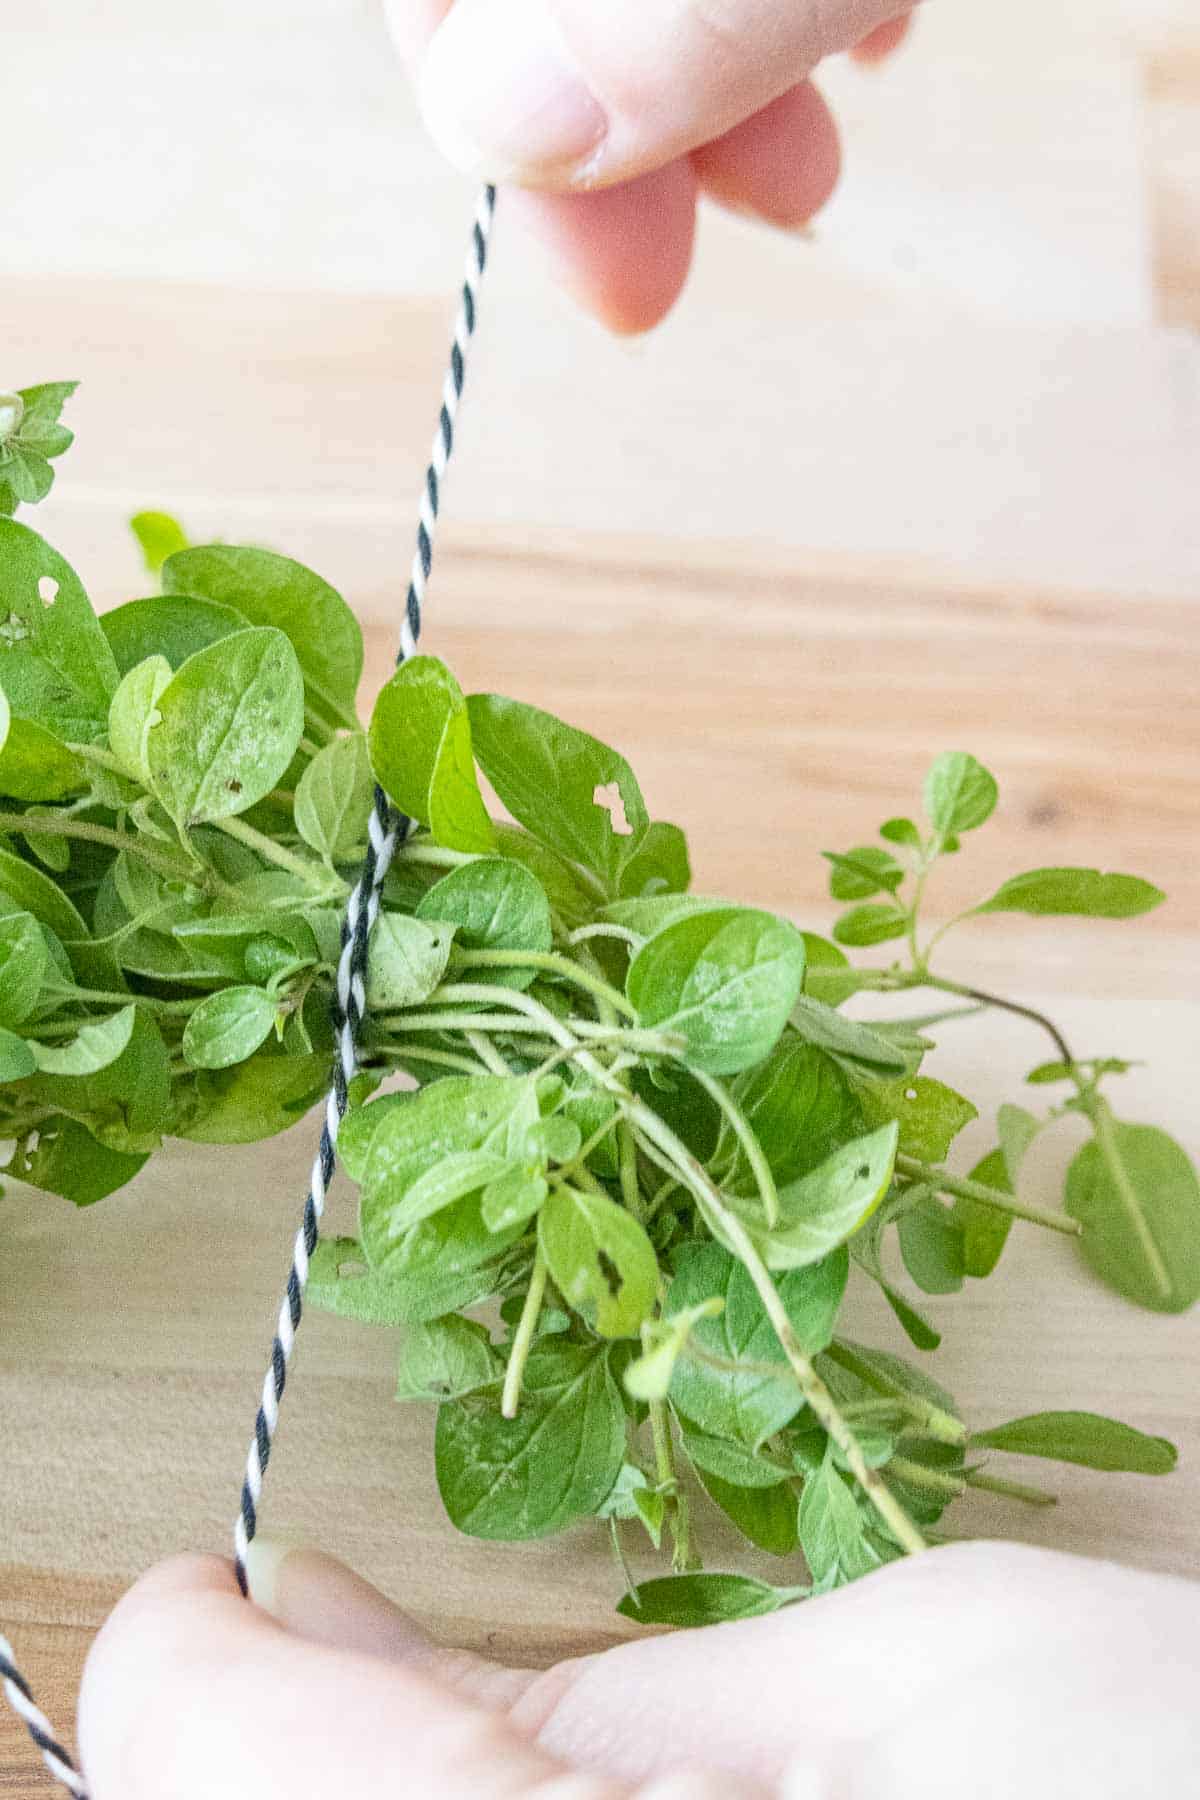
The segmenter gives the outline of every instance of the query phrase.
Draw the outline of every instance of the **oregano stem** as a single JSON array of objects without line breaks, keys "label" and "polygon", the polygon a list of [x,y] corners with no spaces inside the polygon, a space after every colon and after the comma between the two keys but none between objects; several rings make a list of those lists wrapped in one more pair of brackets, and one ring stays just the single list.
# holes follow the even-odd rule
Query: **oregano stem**
[{"label": "oregano stem", "polygon": [[726,1241],[744,1264],[805,1400],[845,1458],[848,1467],[900,1547],[914,1554],[926,1548],[923,1536],[876,1472],[867,1465],[860,1447],[833,1398],[800,1345],[777,1290],[744,1224],[729,1208],[701,1164],[657,1115],[639,1100],[626,1098],[625,1106],[647,1137],[660,1144],[676,1163],[718,1236]]},{"label": "oregano stem", "polygon": [[945,1471],[928,1468],[924,1465],[903,1457],[893,1456],[886,1466],[892,1475],[913,1485],[953,1498],[960,1497],[965,1489],[966,1483],[964,1478]]},{"label": "oregano stem", "polygon": [[944,1169],[899,1152],[895,1165],[898,1171],[943,1193],[969,1200],[990,1208],[1067,1235],[1082,1236],[1082,1225],[1068,1214],[1021,1201],[1014,1196],[971,1179],[954,1175]]},{"label": "oregano stem", "polygon": [[958,1418],[923,1397],[911,1394],[881,1374],[845,1342],[836,1339],[827,1347],[826,1354],[830,1359],[887,1400],[902,1408],[923,1425],[928,1435],[938,1441],[953,1445],[963,1444],[967,1437],[966,1428]]},{"label": "oregano stem", "polygon": [[141,839],[110,828],[46,814],[33,815],[0,813],[0,835],[13,834],[74,838],[131,853],[168,878],[191,882],[195,882],[195,869],[173,859],[168,852],[156,850]]},{"label": "oregano stem", "polygon": [[501,1412],[504,1419],[513,1419],[517,1413],[524,1370],[533,1339],[544,1298],[548,1273],[546,1262],[539,1244],[535,1256],[528,1288],[510,1353],[502,1391]]},{"label": "oregano stem", "polygon": [[1057,1504],[1058,1496],[1044,1489],[992,1475],[982,1470],[972,1470],[965,1473],[964,1480],[968,1486],[991,1492],[1035,1506],[1052,1506]]},{"label": "oregano stem", "polygon": [[474,1030],[467,1030],[464,1034],[471,1048],[477,1057],[494,1075],[509,1076],[513,1073],[511,1067],[497,1048],[484,1033]]},{"label": "oregano stem", "polygon": [[619,1174],[623,1198],[627,1208],[634,1218],[641,1222],[645,1215],[641,1200],[639,1178],[637,1166],[637,1148],[633,1130],[627,1120],[621,1119],[618,1136],[619,1158]]},{"label": "oregano stem", "polygon": [[583,926],[571,931],[567,934],[567,942],[572,945],[582,944],[594,938],[607,938],[622,941],[635,950],[645,941],[641,936],[628,928],[612,923],[594,923]]},{"label": "oregano stem", "polygon": [[779,1198],[773,1172],[760,1144],[743,1111],[723,1083],[689,1063],[685,1063],[688,1072],[711,1097],[729,1123],[744,1151],[755,1178],[768,1227],[775,1228],[779,1219]]},{"label": "oregano stem", "polygon": [[389,1054],[400,1058],[409,1057],[451,1069],[472,1076],[477,1076],[487,1071],[480,1063],[469,1057],[434,1047],[390,1039],[386,1047]]},{"label": "oregano stem", "polygon": [[456,947],[452,954],[452,967],[507,968],[512,967],[529,968],[557,975],[590,993],[627,1018],[633,1020],[637,1018],[636,1010],[624,995],[600,978],[567,957],[551,952],[493,950],[461,950]]},{"label": "oregano stem", "polygon": [[219,830],[253,850],[265,860],[294,875],[324,899],[335,899],[347,892],[346,884],[338,879],[337,890],[331,890],[329,874],[257,830],[240,817],[234,816],[212,822]]}]

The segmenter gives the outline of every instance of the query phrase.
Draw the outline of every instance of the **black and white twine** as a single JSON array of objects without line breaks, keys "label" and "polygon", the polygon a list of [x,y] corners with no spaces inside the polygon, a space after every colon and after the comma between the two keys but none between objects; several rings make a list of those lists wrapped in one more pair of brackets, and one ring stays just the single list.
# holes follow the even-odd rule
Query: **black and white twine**
[{"label": "black and white twine", "polygon": [[[331,1086],[326,1099],[321,1132],[272,1346],[247,1459],[234,1535],[236,1577],[243,1596],[248,1594],[246,1558],[257,1529],[259,1501],[277,1427],[288,1367],[303,1312],[303,1300],[328,1189],[335,1170],[338,1132],[349,1103],[349,1085],[358,1071],[358,1042],[364,1014],[368,940],[380,908],[381,891],[394,853],[407,834],[411,822],[393,807],[377,786],[369,824],[365,860],[347,902],[341,930],[341,947],[331,1008],[335,1047]],[[466,359],[475,330],[479,289],[485,268],[495,205],[495,188],[488,185],[478,201],[433,446],[420,499],[416,543],[401,626],[397,665],[415,654],[431,565],[442,483],[453,449],[455,421],[464,386]],[[0,1679],[9,1703],[25,1723],[51,1775],[78,1800],[89,1800],[84,1778],[54,1735],[14,1660],[11,1644],[0,1634]]]}]

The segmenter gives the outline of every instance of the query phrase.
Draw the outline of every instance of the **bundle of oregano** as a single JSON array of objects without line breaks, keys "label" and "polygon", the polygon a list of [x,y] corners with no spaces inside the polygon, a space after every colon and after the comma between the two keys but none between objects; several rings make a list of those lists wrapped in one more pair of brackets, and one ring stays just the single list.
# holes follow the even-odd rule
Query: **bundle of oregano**
[{"label": "bundle of oregano", "polygon": [[[1088,1413],[1044,1413],[978,1432],[925,1369],[838,1330],[848,1280],[877,1282],[916,1349],[934,1350],[939,1333],[892,1274],[891,1238],[915,1288],[940,1296],[994,1271],[1014,1219],[1079,1235],[1082,1254],[1102,1278],[1144,1307],[1181,1311],[1200,1294],[1200,1187],[1184,1151],[1159,1129],[1120,1121],[1106,1096],[1119,1056],[1078,1057],[1049,1019],[936,972],[921,910],[929,876],[995,808],[995,779],[967,753],[940,756],[924,782],[924,821],[888,819],[874,844],[828,854],[832,896],[846,904],[829,941],[758,909],[691,895],[683,832],[650,816],[633,772],[617,751],[517,700],[463,693],[440,661],[418,656],[386,683],[364,735],[356,720],[362,637],[343,598],[309,569],[258,549],[188,546],[170,519],[145,514],[135,525],[163,591],[97,617],[70,566],[25,525],[0,518],[0,1131],[13,1145],[9,1174],[85,1206],[130,1180],[167,1136],[231,1144],[269,1136],[295,1121],[325,1088],[331,1052],[328,1012],[341,909],[363,848],[375,781],[420,827],[394,860],[371,945],[364,1069],[340,1138],[345,1165],[361,1192],[360,1236],[319,1244],[308,1298],[343,1315],[401,1328],[399,1398],[437,1402],[436,1479],[453,1523],[486,1539],[534,1539],[591,1516],[669,1547],[676,1574],[632,1588],[621,1608],[640,1619],[684,1623],[746,1615],[847,1581],[937,1536],[945,1507],[972,1486],[1039,1503],[1049,1495],[991,1472],[989,1449],[1152,1475],[1174,1466],[1169,1443]],[[1056,1097],[1047,1110],[1002,1106],[997,1148],[964,1178],[946,1160],[975,1105],[920,1069],[942,1015],[900,1023],[847,1015],[850,996],[913,989],[1033,1018],[1054,1047],[1027,1079]],[[968,913],[1135,917],[1163,897],[1144,879],[1074,867],[1019,873]],[[0,395],[0,514],[45,496],[70,434],[58,420],[70,383]],[[702,1489],[751,1544],[784,1558],[801,1551],[807,1578],[780,1585],[700,1571],[696,1492]],[[1021,1160],[1044,1123],[1070,1111],[1090,1124],[1056,1212],[1017,1197]],[[856,969],[845,949],[895,940],[901,956],[889,969]],[[477,768],[514,822],[490,817]],[[408,1089],[371,1096],[395,1074]]]}]

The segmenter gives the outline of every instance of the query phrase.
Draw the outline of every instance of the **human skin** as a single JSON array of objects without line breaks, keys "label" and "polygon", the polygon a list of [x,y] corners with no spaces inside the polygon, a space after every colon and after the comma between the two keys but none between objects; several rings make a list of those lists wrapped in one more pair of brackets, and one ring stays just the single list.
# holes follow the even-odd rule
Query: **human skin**
[{"label": "human skin", "polygon": [[329,1796],[393,1793],[449,1800],[879,1800],[1127,1800],[1133,1795],[1192,1793],[1200,1754],[1198,1587],[1185,1581],[1011,1544],[951,1545],[893,1565],[843,1590],[752,1621],[641,1639],[533,1673],[433,1645],[401,1611],[343,1566],[316,1552],[253,1547],[251,1605],[238,1596],[230,1566],[217,1558],[181,1557],[150,1572],[120,1603],[91,1650],[81,1695],[80,1745],[94,1800],[329,1800]]},{"label": "human skin", "polygon": [[849,49],[864,65],[878,62],[896,48],[905,34],[913,0],[605,0],[386,0],[393,36],[415,84],[427,126],[448,157],[470,174],[505,185],[505,215],[515,215],[540,242],[560,280],[590,312],[618,333],[642,332],[660,321],[679,297],[690,265],[698,200],[703,197],[787,231],[804,226],[828,199],[839,177],[840,151],[835,121],[808,75],[828,55]]}]

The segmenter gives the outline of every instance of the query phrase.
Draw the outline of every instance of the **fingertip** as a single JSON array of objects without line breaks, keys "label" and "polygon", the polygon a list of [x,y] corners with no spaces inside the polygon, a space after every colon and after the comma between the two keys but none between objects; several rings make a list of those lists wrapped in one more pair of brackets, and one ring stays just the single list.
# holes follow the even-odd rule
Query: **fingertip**
[{"label": "fingertip", "polygon": [[694,243],[697,178],[688,158],[680,158],[664,167],[616,186],[580,194],[537,194],[516,190],[505,195],[505,204],[529,230],[547,256],[555,276],[587,311],[615,334],[629,336],[647,333],[664,319],[682,292],[690,268]]},{"label": "fingertip", "polygon": [[883,62],[895,52],[908,36],[912,21],[912,13],[908,12],[875,28],[850,51],[853,60],[864,66],[874,66]]},{"label": "fingertip", "polygon": [[806,224],[829,201],[841,174],[841,146],[836,120],[813,82],[807,81],[796,85],[735,129],[693,153],[692,161],[707,196],[730,210],[754,215],[781,229],[794,230]]}]

